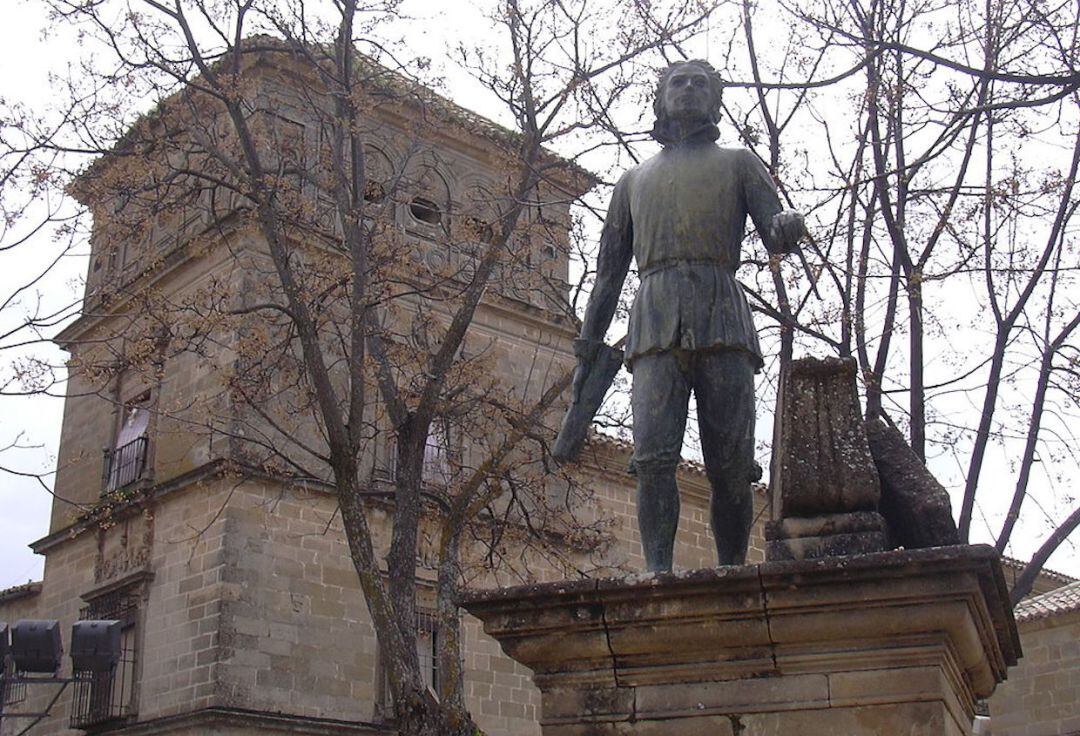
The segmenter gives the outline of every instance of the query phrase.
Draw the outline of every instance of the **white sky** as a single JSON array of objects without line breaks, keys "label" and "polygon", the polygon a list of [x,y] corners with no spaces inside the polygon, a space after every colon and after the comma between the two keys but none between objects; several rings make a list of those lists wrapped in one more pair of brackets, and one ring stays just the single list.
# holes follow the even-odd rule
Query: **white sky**
[{"label": "white sky", "polygon": [[[67,53],[53,42],[41,42],[44,19],[38,3],[8,3],[0,27],[0,92],[7,100],[21,100],[31,105],[43,105],[48,98],[48,75],[50,68],[60,68]],[[0,478],[0,589],[40,578],[44,558],[32,554],[26,545],[47,533],[51,497],[35,480],[2,474]],[[38,396],[31,398],[0,397],[0,446],[5,446],[22,433],[20,444],[38,446],[28,450],[6,450],[3,465],[30,472],[49,472],[54,469],[63,405],[62,399]],[[31,273],[37,260],[33,253],[21,252],[17,254],[5,254],[0,269],[0,293],[7,294]],[[85,269],[84,259],[70,258],[61,264],[63,272],[47,284],[48,296],[58,301],[75,293],[73,280],[80,278]],[[1,317],[5,327],[20,316],[9,312]],[[63,360],[65,354],[55,349],[50,351],[56,360]]]},{"label": "white sky", "polygon": [[[42,35],[48,25],[38,1],[14,3],[8,1],[0,31],[0,95],[36,106],[47,105],[50,95],[48,73],[52,70],[60,71],[79,54],[71,38],[55,28],[48,36]],[[31,554],[27,544],[46,535],[51,498],[36,481],[5,474],[0,477],[0,589],[41,577],[43,558]],[[62,399],[38,396],[31,398],[0,397],[0,447],[21,436],[20,444],[35,446],[29,449],[6,451],[2,464],[30,472],[48,472],[54,470],[63,404]],[[404,7],[424,28],[414,32],[413,45],[432,49],[429,55],[438,58],[446,43],[482,32],[470,11],[442,11],[443,3],[413,0]],[[44,297],[58,302],[81,292],[80,280],[85,272],[85,259],[66,258],[45,288]],[[44,253],[19,253],[17,263],[7,253],[0,260],[0,294],[5,294],[34,267],[34,259]],[[483,91],[464,75],[451,74],[452,83],[443,91],[460,103],[484,113]],[[1050,567],[1080,577],[1080,554],[1075,541],[1066,544],[1050,561]],[[1033,537],[1019,534],[1012,553],[1020,557],[1032,553],[1037,545]],[[769,431],[771,407],[759,406],[759,431]],[[984,472],[985,483],[993,483],[997,477],[991,463]],[[0,315],[0,324],[10,324],[13,314]],[[62,362],[65,355],[53,348],[54,362]],[[1012,489],[1011,480],[1002,491],[1003,496]],[[980,534],[977,516],[973,534]]]}]

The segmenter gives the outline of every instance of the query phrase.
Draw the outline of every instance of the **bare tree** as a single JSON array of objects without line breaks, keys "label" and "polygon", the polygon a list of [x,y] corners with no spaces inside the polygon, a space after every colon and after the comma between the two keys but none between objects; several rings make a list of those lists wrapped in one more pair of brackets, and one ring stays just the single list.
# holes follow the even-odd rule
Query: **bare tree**
[{"label": "bare tree", "polygon": [[[862,368],[868,413],[905,426],[913,449],[939,469],[949,457],[962,469],[959,526],[967,540],[979,498],[993,499],[984,469],[1012,472],[1016,484],[999,533],[986,529],[1000,551],[1008,550],[1023,501],[1031,495],[1033,471],[1043,462],[1042,487],[1076,466],[1070,423],[1078,404],[1070,361],[1075,354],[1075,250],[1068,235],[1076,229],[1075,148],[1078,126],[1076,9],[1062,6],[1034,15],[1026,3],[961,4],[943,9],[920,3],[873,0],[869,2],[784,4],[787,43],[755,44],[753,17],[763,9],[747,4],[741,9],[743,32],[731,34],[727,53],[732,87],[749,89],[750,95],[729,95],[730,118],[748,145],[759,149],[782,186],[817,218],[814,241],[807,249],[815,273],[808,279],[770,277],[757,283],[759,309],[776,322],[782,336],[779,355],[788,355],[783,336],[789,331],[801,347],[856,355]],[[1076,524],[1049,517],[1048,545],[1032,562],[1033,575]],[[1061,493],[1057,503],[1067,509],[1075,500]]]},{"label": "bare tree", "polygon": [[[462,47],[458,57],[506,105],[517,130],[502,130],[423,88],[381,33],[397,11],[394,2],[277,3],[144,0],[133,5],[55,1],[52,8],[111,54],[98,79],[106,91],[91,113],[43,144],[63,155],[99,154],[73,187],[96,217],[85,316],[105,325],[78,369],[104,387],[133,372],[152,383],[177,360],[202,359],[220,369],[220,388],[187,406],[153,406],[159,432],[201,432],[227,455],[233,471],[325,485],[335,494],[360,587],[377,632],[401,734],[473,734],[476,728],[465,706],[456,593],[474,565],[512,567],[530,549],[571,567],[603,542],[603,520],[576,519],[566,498],[580,491],[546,464],[546,420],[570,381],[567,355],[536,337],[523,381],[501,383],[489,367],[502,356],[471,329],[479,311],[508,299],[528,302],[558,323],[574,325],[566,272],[570,202],[593,184],[591,176],[548,147],[585,151],[601,144],[609,113],[657,51],[694,36],[710,8],[690,3],[661,17],[636,2],[612,1],[601,14],[594,4],[542,0],[498,3],[491,19],[506,47],[501,55]],[[451,126],[460,135],[482,137],[498,174],[457,202],[438,193],[438,153],[423,143]],[[435,557],[440,679],[436,695],[425,686],[416,645],[417,559],[425,552]],[[184,257],[217,264],[207,276],[182,288],[166,287],[157,277]],[[395,140],[405,162],[388,157],[374,144],[392,117],[413,128],[411,138]],[[408,207],[427,244],[419,253],[385,214],[388,207]],[[382,548],[371,514],[389,514],[392,532]],[[155,104],[147,115],[132,116],[133,105]],[[387,481],[374,483],[382,462]]]},{"label": "bare tree", "polygon": [[[60,155],[53,146],[58,135],[77,120],[87,104],[86,96],[73,90],[46,114],[13,97],[0,98],[0,261],[4,272],[0,293],[0,397],[12,399],[7,406],[16,407],[26,397],[63,395],[64,366],[58,364],[55,347],[50,343],[54,332],[78,313],[79,303],[74,285],[60,283],[60,274],[74,281],[73,264],[80,262],[85,252],[76,210],[64,190],[66,179],[58,174]],[[18,479],[11,485],[41,489],[75,511],[86,507],[54,491],[52,479],[55,468],[45,468],[33,460],[41,456],[45,439],[26,423],[0,436],[0,472]]]}]

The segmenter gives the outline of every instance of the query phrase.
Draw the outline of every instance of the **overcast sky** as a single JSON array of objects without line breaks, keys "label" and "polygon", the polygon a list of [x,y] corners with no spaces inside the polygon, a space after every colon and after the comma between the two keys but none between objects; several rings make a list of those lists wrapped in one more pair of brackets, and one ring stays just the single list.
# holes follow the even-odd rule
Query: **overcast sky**
[{"label": "overcast sky", "polygon": [[[72,38],[62,29],[49,28],[38,0],[13,3],[9,0],[0,30],[0,95],[9,100],[20,100],[35,106],[47,105],[50,95],[48,72],[61,71],[78,56]],[[43,558],[31,554],[27,545],[47,533],[51,496],[33,479],[4,474],[0,483],[0,589],[41,577]],[[54,469],[63,405],[63,399],[37,396],[32,398],[0,397],[0,447],[18,439],[19,444],[31,446],[26,449],[15,448],[4,451],[3,466],[28,472],[49,472]],[[425,47],[436,58],[449,41],[482,31],[484,25],[457,8],[447,16],[440,8],[442,3],[414,0],[405,6],[410,15],[428,20],[411,40],[414,47]],[[85,256],[65,258],[46,286],[43,298],[57,304],[82,292],[80,283],[86,269]],[[0,269],[0,293],[6,294],[32,272],[45,252],[22,251],[17,254],[3,254]],[[461,103],[487,114],[478,87],[464,76],[451,74],[447,93]],[[1051,560],[1049,566],[1080,577],[1080,557],[1075,540],[1067,542]],[[1030,554],[1037,544],[1030,537],[1015,545],[1017,555]],[[65,356],[58,349],[41,347],[38,353],[51,355],[55,363],[62,363]],[[0,327],[12,324],[20,312],[10,309],[0,316]],[[761,415],[772,407],[759,406],[759,429],[767,433],[770,421]],[[994,482],[995,474],[986,473],[987,482]]]},{"label": "overcast sky", "polygon": [[[61,69],[69,54],[64,45],[41,41],[44,19],[39,3],[7,2],[0,30],[0,93],[7,101],[20,100],[32,105],[44,105],[48,98],[48,75],[50,68]],[[51,497],[35,480],[4,474],[0,478],[0,588],[25,583],[29,579],[40,579],[43,558],[32,554],[26,545],[47,533]],[[25,450],[7,449],[2,460],[5,466],[29,472],[49,472],[54,468],[63,406],[62,399],[38,396],[31,399],[0,397],[0,446],[6,446],[18,438],[20,444],[36,446]],[[39,264],[33,253],[4,253],[0,272],[0,293],[7,294]],[[61,263],[63,274],[49,282],[47,298],[61,300],[75,293],[73,281],[80,278],[85,269],[85,259],[71,258]],[[0,316],[3,325],[8,326],[23,313],[25,302]],[[58,360],[63,360],[63,352],[46,348]]]}]

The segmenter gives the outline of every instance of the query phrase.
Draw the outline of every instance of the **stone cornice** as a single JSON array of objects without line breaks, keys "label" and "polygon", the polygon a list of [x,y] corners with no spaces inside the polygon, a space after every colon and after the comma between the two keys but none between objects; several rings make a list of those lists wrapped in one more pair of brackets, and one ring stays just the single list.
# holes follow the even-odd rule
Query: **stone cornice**
[{"label": "stone cornice", "polygon": [[[216,459],[185,473],[158,484],[140,490],[137,494],[113,507],[110,512],[115,515],[124,515],[152,498],[157,498],[203,480],[223,474],[227,470],[228,460]],[[96,528],[101,517],[92,510],[87,514],[73,522],[28,545],[36,554],[44,554],[65,541],[79,536],[92,528]]]},{"label": "stone cornice", "polygon": [[[534,670],[539,685],[548,669],[563,666],[554,660],[569,652],[582,676],[618,677],[655,664],[656,653],[633,648],[639,627],[654,627],[673,610],[669,604],[679,600],[686,616],[666,621],[672,627],[671,638],[713,668],[750,667],[769,673],[787,647],[786,635],[805,643],[808,636],[819,636],[825,641],[843,635],[850,640],[898,637],[931,625],[939,608],[962,604],[971,614],[970,622],[952,632],[969,684],[977,696],[986,697],[1020,655],[1020,642],[997,552],[988,545],[902,550],[855,556],[765,563],[623,577],[568,581],[466,592],[459,603],[485,623],[485,632],[496,637],[512,657]],[[713,659],[710,647],[744,647],[745,657],[730,662]],[[549,635],[576,644],[556,651],[540,645]],[[524,610],[533,611],[528,627],[517,614]],[[626,643],[626,652],[611,648],[620,642]],[[755,627],[757,638],[749,637],[747,626]],[[716,621],[702,629],[702,621]]]},{"label": "stone cornice", "polygon": [[258,728],[260,733],[275,732],[313,736],[336,735],[371,736],[378,734],[391,734],[396,731],[391,726],[369,722],[351,721],[223,707],[212,707],[195,711],[146,720],[117,728],[109,728],[107,733],[127,736],[160,735],[183,731],[187,733],[217,733],[219,728]]},{"label": "stone cornice", "polygon": [[90,602],[126,588],[146,585],[154,579],[154,573],[146,567],[142,567],[127,572],[102,584],[97,585],[81,595],[83,601]]}]

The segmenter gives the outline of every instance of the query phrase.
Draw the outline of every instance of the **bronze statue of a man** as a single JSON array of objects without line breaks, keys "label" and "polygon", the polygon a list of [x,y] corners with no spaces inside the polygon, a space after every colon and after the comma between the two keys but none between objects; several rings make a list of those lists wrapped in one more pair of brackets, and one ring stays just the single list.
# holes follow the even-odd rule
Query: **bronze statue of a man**
[{"label": "bronze statue of a man", "polygon": [[770,174],[749,150],[716,146],[722,81],[709,63],[696,60],[672,65],[663,73],[656,92],[653,137],[665,146],[661,152],[625,173],[615,187],[601,237],[596,281],[574,349],[580,362],[574,400],[580,395],[582,379],[603,345],[632,257],[636,259],[641,282],[631,313],[624,361],[633,375],[632,401],[634,450],[632,466],[637,476],[638,519],[648,570],[670,571],[680,506],[676,478],[691,392],[695,393],[704,463],[711,488],[711,524],[720,564],[744,563],[752,518],[751,482],[754,478],[754,374],[764,365],[748,303],[735,275],[748,214],[770,254],[792,252],[805,231],[801,214],[783,211]]}]

